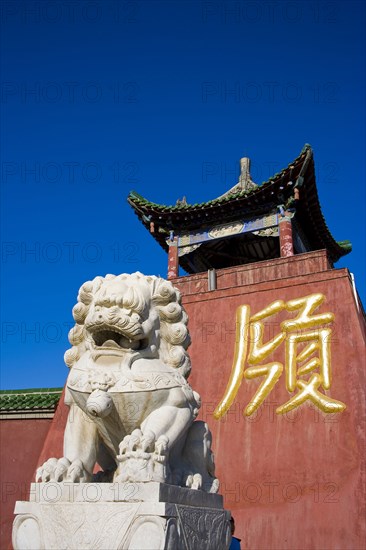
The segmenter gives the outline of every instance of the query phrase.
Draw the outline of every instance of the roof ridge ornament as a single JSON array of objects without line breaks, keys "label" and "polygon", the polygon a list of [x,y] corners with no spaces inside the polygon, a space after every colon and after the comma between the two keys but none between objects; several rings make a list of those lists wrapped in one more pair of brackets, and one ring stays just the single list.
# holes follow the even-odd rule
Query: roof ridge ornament
[{"label": "roof ridge ornament", "polygon": [[182,199],[178,198],[176,201],[176,206],[183,206],[188,204],[187,201],[186,196],[182,196],[184,197]]},{"label": "roof ridge ornament", "polygon": [[246,193],[257,187],[257,184],[252,181],[250,173],[250,158],[246,157],[242,157],[240,160],[240,173],[238,183],[218,198],[221,198],[232,194],[239,193]]},{"label": "roof ridge ornament", "polygon": [[250,158],[246,157],[244,157],[240,159],[240,174],[238,182],[243,191],[246,191],[251,189],[257,185],[252,181],[250,173]]}]

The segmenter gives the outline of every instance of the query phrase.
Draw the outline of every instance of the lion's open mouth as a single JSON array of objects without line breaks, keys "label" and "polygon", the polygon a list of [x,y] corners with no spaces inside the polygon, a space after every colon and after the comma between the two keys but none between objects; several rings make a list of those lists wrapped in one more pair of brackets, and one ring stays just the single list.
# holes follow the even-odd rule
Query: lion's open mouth
[{"label": "lion's open mouth", "polygon": [[135,350],[140,349],[144,347],[144,341],[142,340],[131,339],[126,335],[114,330],[108,329],[100,329],[98,330],[93,330],[91,333],[92,340],[95,346],[99,348],[106,349],[131,350]]},{"label": "lion's open mouth", "polygon": [[111,330],[101,330],[93,334],[93,338],[96,345],[100,347],[104,346],[108,347],[117,345],[119,347],[125,347],[124,342],[127,339],[119,333]]}]

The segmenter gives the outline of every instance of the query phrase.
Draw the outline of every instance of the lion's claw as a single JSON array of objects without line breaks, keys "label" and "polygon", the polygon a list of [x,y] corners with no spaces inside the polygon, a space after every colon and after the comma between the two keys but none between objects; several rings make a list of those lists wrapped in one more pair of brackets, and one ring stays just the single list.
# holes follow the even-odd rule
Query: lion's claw
[{"label": "lion's claw", "polygon": [[167,477],[166,471],[169,439],[163,435],[157,439],[153,431],[146,431],[144,434],[140,429],[135,429],[131,435],[125,436],[119,447],[119,454],[116,459],[121,463],[116,472],[114,480],[119,482],[148,481],[153,480],[163,482]]},{"label": "lion's claw", "polygon": [[141,445],[142,434],[141,430],[137,429],[136,429],[134,430],[133,430],[129,438],[128,446],[128,450],[131,451],[136,451]]},{"label": "lion's claw", "polygon": [[119,456],[117,457],[119,460],[123,459],[123,455],[131,454],[129,453],[134,452],[138,452],[139,450],[143,452],[149,452],[150,448],[152,450],[155,440],[155,436],[152,432],[148,432],[143,435],[140,429],[135,429],[130,435],[126,435],[122,441],[119,446]]},{"label": "lion's claw", "polygon": [[83,482],[87,481],[91,477],[90,476],[85,470],[81,461],[82,460],[76,459],[71,465],[68,469],[67,472],[67,480],[73,482]]},{"label": "lion's claw", "polygon": [[71,463],[66,457],[60,459],[52,458],[46,461],[42,466],[37,469],[36,476],[36,482],[48,482],[52,481],[59,482],[65,481],[76,482],[89,482],[92,476],[86,471],[80,459],[77,459]]},{"label": "lion's claw", "polygon": [[159,456],[165,456],[168,449],[169,440],[167,436],[163,435],[161,435],[157,440],[155,444],[155,454]]},{"label": "lion's claw", "polygon": [[186,480],[186,486],[192,489],[196,490],[201,489],[202,485],[202,475],[198,473],[197,473],[193,475],[189,474]]},{"label": "lion's claw", "polygon": [[144,452],[153,452],[154,448],[155,438],[155,434],[151,431],[146,431],[141,438],[140,443],[141,447]]},{"label": "lion's claw", "polygon": [[62,481],[64,477],[67,473],[70,466],[70,462],[67,458],[63,457],[57,461],[57,464],[54,470],[54,475],[55,481]]}]

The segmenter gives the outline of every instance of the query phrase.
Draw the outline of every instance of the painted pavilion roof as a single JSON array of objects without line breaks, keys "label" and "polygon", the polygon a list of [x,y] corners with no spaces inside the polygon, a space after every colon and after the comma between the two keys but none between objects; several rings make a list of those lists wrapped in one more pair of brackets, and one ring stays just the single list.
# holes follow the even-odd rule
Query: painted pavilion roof
[{"label": "painted pavilion roof", "polygon": [[[177,201],[177,205],[165,205],[152,202],[133,191],[129,194],[127,199],[139,219],[161,246],[167,251],[169,246],[166,241],[172,231],[176,235],[219,224],[234,222],[240,219],[247,219],[275,212],[280,208],[286,209],[294,209],[296,222],[300,224],[306,234],[310,250],[326,249],[331,261],[334,262],[351,251],[352,247],[350,241],[336,241],[327,226],[320,206],[316,184],[313,154],[311,146],[306,144],[298,157],[285,168],[260,185],[254,184],[241,190],[237,185],[220,197],[202,203],[188,204],[184,201]],[[297,187],[299,191],[299,199],[295,199],[294,192]],[[188,272],[192,272],[182,260],[181,264]]]}]

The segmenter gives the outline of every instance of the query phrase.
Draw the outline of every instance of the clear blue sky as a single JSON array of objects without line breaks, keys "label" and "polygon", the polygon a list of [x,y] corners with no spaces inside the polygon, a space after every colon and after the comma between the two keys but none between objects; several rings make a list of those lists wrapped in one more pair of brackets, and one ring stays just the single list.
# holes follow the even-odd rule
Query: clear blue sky
[{"label": "clear blue sky", "polygon": [[365,77],[365,2],[299,1],[117,1],[105,0],[68,2],[64,0],[12,2],[2,3],[1,189],[2,193],[2,389],[62,386],[68,371],[63,362],[63,352],[68,348],[67,333],[72,323],[71,311],[80,284],[97,275],[135,271],[166,276],[167,256],[138,221],[125,199],[131,188],[156,202],[171,204],[184,195],[193,203],[215,198],[237,182],[240,156],[252,158],[252,178],[260,184],[295,158],[307,141],[314,149],[319,195],[325,219],[336,240],[350,239],[354,250],[336,265],[349,268],[355,275],[357,287],[365,304]]}]

